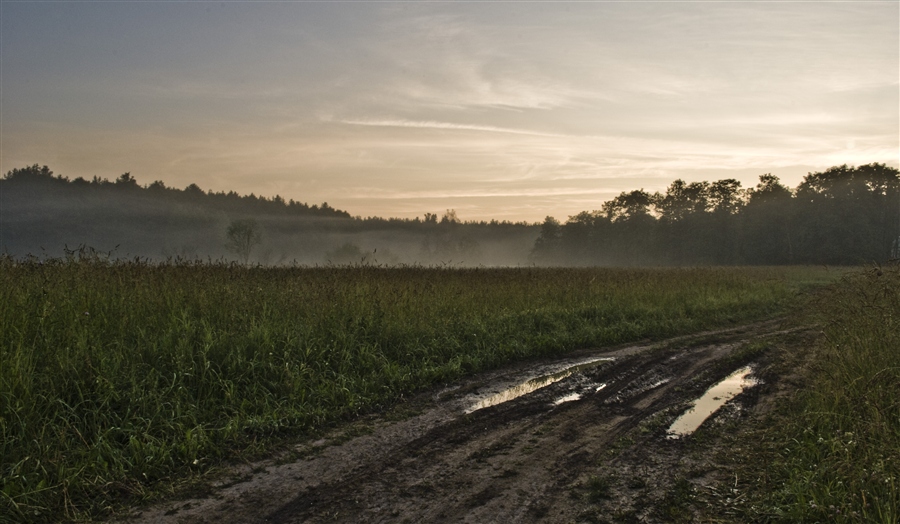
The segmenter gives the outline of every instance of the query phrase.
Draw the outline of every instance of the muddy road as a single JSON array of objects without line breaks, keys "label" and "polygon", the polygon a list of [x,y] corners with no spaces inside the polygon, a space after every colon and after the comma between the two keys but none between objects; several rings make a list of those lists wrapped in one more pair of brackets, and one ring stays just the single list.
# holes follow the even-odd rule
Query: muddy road
[{"label": "muddy road", "polygon": [[[717,462],[729,433],[738,432],[742,422],[752,418],[787,387],[767,367],[767,353],[772,341],[791,333],[772,321],[654,343],[575,352],[559,360],[533,361],[471,378],[401,403],[389,413],[368,417],[340,428],[318,441],[305,443],[276,460],[237,467],[214,484],[206,497],[170,502],[135,511],[125,520],[144,523],[492,522],[656,522],[703,520],[704,512],[726,514],[735,494],[727,491],[731,474]],[[702,423],[698,430],[674,435],[668,429],[705,391],[745,365],[750,367],[748,386]]]}]

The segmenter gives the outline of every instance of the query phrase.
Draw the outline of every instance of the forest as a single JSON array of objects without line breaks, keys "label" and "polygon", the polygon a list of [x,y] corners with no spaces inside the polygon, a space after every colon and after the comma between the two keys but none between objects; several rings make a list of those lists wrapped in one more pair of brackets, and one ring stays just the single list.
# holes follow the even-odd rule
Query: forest
[{"label": "forest", "polygon": [[878,262],[897,257],[900,231],[900,180],[897,169],[878,162],[857,167],[835,166],[821,172],[809,173],[793,191],[772,174],[761,175],[755,188],[742,189],[739,180],[727,179],[711,183],[674,181],[663,194],[637,190],[626,192],[603,204],[600,210],[580,213],[571,217],[563,224],[548,216],[543,223],[533,253],[533,260],[540,265],[591,265],[614,266],[663,265],[760,265],[815,264],[839,265]]},{"label": "forest", "polygon": [[[856,167],[844,165],[809,174],[792,190],[771,174],[761,175],[755,188],[743,188],[736,179],[700,182],[673,181],[664,193],[638,190],[623,193],[592,211],[583,211],[562,222],[548,216],[542,224],[462,221],[453,210],[407,219],[354,216],[326,204],[312,205],[283,198],[205,191],[193,183],[181,190],[158,181],[143,186],[128,172],[111,181],[100,177],[70,179],[37,164],[9,171],[0,181],[0,252],[13,256],[61,256],[65,250],[84,245],[118,258],[235,260],[260,265],[403,264],[470,266],[661,266],[814,264],[841,265],[878,262],[897,257],[900,234],[900,175],[896,168],[874,162]],[[249,235],[241,246],[229,234],[242,229]]]},{"label": "forest", "polygon": [[[96,177],[89,181],[82,178],[70,179],[38,164],[9,171],[0,181],[0,253],[15,256],[60,257],[70,250],[85,246],[115,258],[140,258],[152,261],[212,259],[268,265],[416,264],[450,266],[510,266],[526,264],[539,230],[538,224],[502,222],[463,222],[453,210],[424,214],[421,218],[407,219],[353,216],[328,204],[310,205],[276,196],[270,198],[236,193],[205,191],[193,183],[182,189],[167,187],[161,180],[143,186],[128,172],[113,180]],[[236,246],[227,233],[251,223],[257,237],[250,245]]]}]

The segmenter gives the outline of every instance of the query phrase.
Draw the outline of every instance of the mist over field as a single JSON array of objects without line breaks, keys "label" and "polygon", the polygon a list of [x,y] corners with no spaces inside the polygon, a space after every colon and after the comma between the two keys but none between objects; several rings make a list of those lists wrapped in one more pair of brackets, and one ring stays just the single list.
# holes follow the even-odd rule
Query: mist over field
[{"label": "mist over field", "polygon": [[379,265],[413,264],[463,266],[510,266],[527,264],[533,244],[540,231],[538,225],[521,223],[462,223],[451,209],[412,220],[351,217],[348,213],[324,204],[309,206],[275,197],[268,199],[231,193],[207,194],[194,184],[183,191],[152,184],[142,188],[134,179],[124,175],[116,180],[70,181],[45,168],[34,166],[9,173],[0,183],[0,252],[14,256],[62,257],[69,250],[84,246],[116,258],[138,257],[154,261],[185,259],[244,260],[229,246],[228,229],[233,222],[244,220],[252,222],[258,233],[258,242],[251,245],[246,263],[268,265],[374,264]]},{"label": "mist over field", "polygon": [[416,265],[460,267],[541,265],[546,266],[642,266],[840,264],[876,263],[900,256],[900,175],[895,167],[874,163],[856,167],[843,165],[807,175],[796,188],[787,187],[773,174],[760,175],[758,185],[746,189],[734,178],[708,182],[673,181],[665,192],[625,191],[591,211],[581,211],[561,221],[549,216],[540,224],[462,221],[453,209],[409,219],[352,216],[325,203],[313,205],[272,197],[206,192],[193,183],[183,190],[166,187],[161,181],[142,186],[127,172],[113,181],[101,178],[72,180],[37,165],[10,171],[0,181],[0,251],[14,257],[59,257],[83,247],[117,259],[137,257],[149,261],[182,260],[213,260],[255,265]]}]

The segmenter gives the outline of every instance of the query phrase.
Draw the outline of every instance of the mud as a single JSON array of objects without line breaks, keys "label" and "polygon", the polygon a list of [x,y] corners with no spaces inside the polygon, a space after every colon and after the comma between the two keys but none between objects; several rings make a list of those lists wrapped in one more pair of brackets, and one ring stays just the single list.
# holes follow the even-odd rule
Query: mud
[{"label": "mud", "polygon": [[672,512],[687,511],[682,494],[718,484],[720,477],[702,457],[716,444],[717,423],[753,416],[757,404],[775,389],[777,379],[767,378],[765,387],[755,387],[733,397],[695,432],[674,440],[667,438],[669,427],[701,394],[742,366],[764,367],[765,354],[740,361],[745,343],[785,333],[773,321],[656,343],[580,351],[559,360],[524,363],[499,371],[480,375],[401,403],[391,412],[352,423],[319,440],[298,445],[291,454],[264,462],[236,467],[214,484],[209,497],[169,502],[131,512],[124,520],[142,523],[495,522],[655,522],[677,520]]}]

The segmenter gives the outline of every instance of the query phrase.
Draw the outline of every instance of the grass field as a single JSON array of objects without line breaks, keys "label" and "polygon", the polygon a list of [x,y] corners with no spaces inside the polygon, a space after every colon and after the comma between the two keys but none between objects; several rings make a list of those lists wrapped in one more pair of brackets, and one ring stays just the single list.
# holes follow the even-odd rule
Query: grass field
[{"label": "grass field", "polygon": [[[782,405],[765,427],[751,436],[754,455],[747,462],[752,466],[744,474],[756,478],[745,518],[756,521],[789,522],[867,522],[893,524],[900,522],[900,265],[852,273],[816,296],[803,314],[804,322],[820,324],[823,335],[814,347],[802,350],[799,359],[808,370],[805,374],[806,385],[788,402]],[[797,360],[790,354],[784,358],[790,365],[797,366]]]},{"label": "grass field", "polygon": [[772,316],[797,303],[798,292],[834,278],[823,269],[785,268],[664,269],[451,269],[408,267],[252,268],[220,264],[165,264],[87,259],[17,261],[0,258],[0,513],[13,521],[51,521],[100,517],[117,504],[139,500],[226,460],[264,451],[286,438],[310,434],[340,420],[381,407],[410,392],[519,359],[647,338],[659,338]]}]

